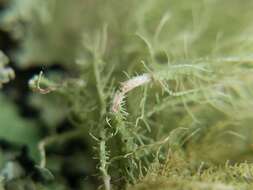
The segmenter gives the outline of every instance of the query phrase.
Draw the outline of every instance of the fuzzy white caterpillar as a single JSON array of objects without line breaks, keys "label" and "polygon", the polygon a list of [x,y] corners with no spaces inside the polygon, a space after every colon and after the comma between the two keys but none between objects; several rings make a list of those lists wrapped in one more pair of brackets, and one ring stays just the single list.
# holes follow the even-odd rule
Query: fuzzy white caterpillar
[{"label": "fuzzy white caterpillar", "polygon": [[118,113],[120,111],[121,105],[124,101],[123,101],[126,94],[130,91],[140,86],[142,86],[155,80],[156,81],[158,81],[164,90],[171,96],[181,96],[198,91],[200,89],[192,89],[184,91],[178,92],[174,92],[167,87],[163,82],[160,78],[160,80],[156,78],[152,74],[148,73],[147,73],[142,74],[142,75],[134,77],[133,78],[121,83],[121,87],[115,94],[112,103],[111,111],[114,113]]},{"label": "fuzzy white caterpillar", "polygon": [[126,93],[132,90],[137,87],[141,86],[147,83],[151,82],[152,78],[150,74],[149,74],[146,73],[139,76],[137,76],[122,83],[121,82],[121,87],[119,91],[117,91],[114,97],[112,104],[112,112],[116,113],[120,110],[120,106],[123,101],[124,98]]},{"label": "fuzzy white caterpillar", "polygon": [[143,85],[150,82],[152,79],[150,74],[144,73],[146,74],[143,74],[139,76],[137,76],[122,83],[121,84],[121,92],[125,94],[126,93],[134,89],[135,88]]}]

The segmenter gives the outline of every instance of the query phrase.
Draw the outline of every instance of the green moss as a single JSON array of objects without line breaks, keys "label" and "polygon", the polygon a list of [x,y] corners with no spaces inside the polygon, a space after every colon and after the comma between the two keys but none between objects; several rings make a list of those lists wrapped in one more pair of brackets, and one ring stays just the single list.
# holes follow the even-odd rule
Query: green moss
[{"label": "green moss", "polygon": [[253,169],[252,164],[248,163],[244,163],[232,165],[228,162],[224,165],[218,166],[206,164],[203,162],[198,166],[193,166],[189,160],[186,161],[185,158],[174,153],[171,153],[169,159],[166,160],[165,164],[160,164],[156,165],[150,170],[148,175],[143,178],[136,184],[127,188],[129,190],[149,190],[153,189],[166,190],[189,190],[187,189],[196,190],[248,190],[252,188],[252,175]]}]

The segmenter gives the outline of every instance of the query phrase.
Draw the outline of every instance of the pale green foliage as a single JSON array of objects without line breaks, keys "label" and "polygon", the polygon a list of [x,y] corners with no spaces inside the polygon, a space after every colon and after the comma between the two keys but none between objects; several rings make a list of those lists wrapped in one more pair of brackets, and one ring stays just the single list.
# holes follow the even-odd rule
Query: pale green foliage
[{"label": "pale green foliage", "polygon": [[[23,67],[28,66],[32,62],[44,63],[63,62],[73,62],[73,57],[76,51],[80,46],[78,42],[82,32],[83,25],[78,18],[85,17],[85,10],[79,5],[83,3],[81,0],[69,1],[64,1],[64,2],[56,0],[51,1],[29,0],[20,1],[18,0],[13,0],[13,2],[10,6],[9,10],[4,14],[2,25],[15,36],[18,40],[24,41],[21,43],[22,49],[16,57],[18,61]],[[24,23],[29,25],[29,30],[22,24]],[[48,51],[45,57],[44,51]],[[75,14],[71,11],[75,9]],[[24,36],[26,40],[22,40]]]},{"label": "pale green foliage", "polygon": [[[72,131],[59,137],[54,132],[39,145],[42,157],[41,166],[46,167],[46,145],[76,137],[85,137],[90,146],[96,145],[94,153],[98,163],[97,171],[103,180],[105,189],[122,189],[128,184],[134,184],[145,175],[144,180],[133,189],[151,189],[156,186],[166,190],[170,186],[175,189],[239,189],[250,189],[250,185],[233,178],[226,181],[231,172],[239,172],[239,177],[243,177],[245,172],[250,165],[223,166],[224,171],[214,164],[224,165],[228,159],[233,163],[252,160],[252,114],[253,94],[252,45],[253,33],[252,16],[253,2],[248,0],[242,2],[238,0],[207,0],[203,1],[153,0],[94,1],[84,0],[63,1],[57,0],[30,0],[23,4],[16,0],[6,14],[3,23],[15,25],[21,34],[17,35],[22,41],[21,49],[18,56],[18,64],[52,64],[57,61],[65,67],[69,76],[61,77],[61,82],[55,82],[40,75],[34,77],[29,83],[33,90],[43,94],[56,93],[64,98],[68,112],[67,116],[78,132],[73,136]],[[161,174],[159,170],[152,171],[148,168],[157,160],[166,160],[168,149],[172,151],[182,151],[185,155],[184,159],[190,162],[190,165],[183,162],[171,166],[176,175],[170,174],[171,168],[161,164],[165,174]],[[184,167],[199,167],[203,161],[212,166],[199,175],[196,170]],[[133,87],[132,81],[136,82],[136,76],[147,76],[147,81]],[[119,103],[119,110],[112,110],[114,102]],[[28,27],[18,26],[19,20],[26,23]],[[119,87],[119,82],[127,81]],[[129,76],[125,77],[123,72],[127,72]],[[23,10],[18,14],[18,9]]]},{"label": "pale green foliage", "polygon": [[[41,0],[26,0],[22,1],[16,0],[12,0],[8,10],[3,14],[2,24],[5,29],[11,32],[18,40],[22,40],[22,49],[16,56],[20,66],[28,66],[32,63],[45,64],[52,64],[56,62],[62,63],[68,67],[72,66],[76,57],[80,52],[82,44],[80,39],[83,36],[89,40],[93,35],[96,30],[106,23],[110,23],[114,30],[113,35],[121,35],[120,31],[118,31],[118,23],[121,22],[127,12],[129,12],[128,7],[122,8],[122,3],[115,0],[108,2],[75,0],[71,1],[65,0],[39,1]],[[120,8],[121,8],[120,14],[115,17],[111,10]],[[26,28],[23,24],[29,25]],[[133,5],[137,3],[129,3]],[[45,57],[45,50],[47,54]],[[114,44],[113,40],[111,45]]]}]

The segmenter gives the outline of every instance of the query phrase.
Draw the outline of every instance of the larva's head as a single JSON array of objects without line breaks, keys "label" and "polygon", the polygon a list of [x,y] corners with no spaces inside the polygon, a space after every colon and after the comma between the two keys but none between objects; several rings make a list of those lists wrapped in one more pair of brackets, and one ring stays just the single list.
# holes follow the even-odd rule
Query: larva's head
[{"label": "larva's head", "polygon": [[124,97],[124,93],[120,91],[117,91],[115,95],[114,96],[112,104],[111,111],[114,113],[118,113],[120,111],[121,105],[123,101]]}]

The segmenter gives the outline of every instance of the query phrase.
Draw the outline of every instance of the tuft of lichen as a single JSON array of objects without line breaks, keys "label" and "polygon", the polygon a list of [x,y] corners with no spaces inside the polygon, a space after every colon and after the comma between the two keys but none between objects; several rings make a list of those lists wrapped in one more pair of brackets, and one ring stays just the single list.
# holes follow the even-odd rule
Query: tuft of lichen
[{"label": "tuft of lichen", "polygon": [[[226,0],[222,1],[214,0],[188,1],[170,0],[112,0],[108,1],[90,0],[23,0],[11,0],[1,16],[1,26],[19,46],[15,50],[9,52],[12,63],[21,73],[33,68],[37,71],[26,83],[32,91],[26,91],[24,105],[29,108],[39,110],[34,119],[40,136],[33,141],[37,146],[38,153],[33,158],[29,153],[25,154],[32,160],[32,172],[27,172],[8,181],[4,175],[3,184],[8,185],[14,183],[42,188],[77,189],[88,189],[102,188],[106,190],[122,189],[133,190],[169,189],[174,190],[248,190],[252,188],[252,147],[253,77],[253,39],[252,11],[253,1]],[[0,85],[13,78],[13,71],[6,67],[4,60],[0,67]],[[30,173],[38,173],[40,181],[30,177]]]}]

